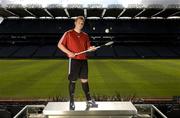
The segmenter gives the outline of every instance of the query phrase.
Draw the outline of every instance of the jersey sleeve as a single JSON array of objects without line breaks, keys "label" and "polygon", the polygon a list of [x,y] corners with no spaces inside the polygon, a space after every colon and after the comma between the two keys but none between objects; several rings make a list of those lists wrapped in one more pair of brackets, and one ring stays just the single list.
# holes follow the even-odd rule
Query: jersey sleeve
[{"label": "jersey sleeve", "polygon": [[66,31],[61,38],[60,41],[60,42],[62,45],[67,46],[68,33]]}]

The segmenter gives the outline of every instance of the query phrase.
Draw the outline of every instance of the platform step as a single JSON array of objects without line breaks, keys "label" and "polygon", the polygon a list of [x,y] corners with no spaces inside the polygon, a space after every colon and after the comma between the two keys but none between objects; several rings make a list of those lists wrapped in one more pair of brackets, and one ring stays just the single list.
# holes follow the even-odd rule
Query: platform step
[{"label": "platform step", "polygon": [[43,114],[49,118],[110,118],[108,117],[115,118],[129,118],[136,115],[137,114],[137,110],[134,105],[130,102],[95,102],[99,105],[98,106],[97,108],[90,108],[87,110],[86,106],[86,102],[75,102],[75,111],[73,111],[69,110],[69,102],[49,102],[46,106],[43,111]]}]

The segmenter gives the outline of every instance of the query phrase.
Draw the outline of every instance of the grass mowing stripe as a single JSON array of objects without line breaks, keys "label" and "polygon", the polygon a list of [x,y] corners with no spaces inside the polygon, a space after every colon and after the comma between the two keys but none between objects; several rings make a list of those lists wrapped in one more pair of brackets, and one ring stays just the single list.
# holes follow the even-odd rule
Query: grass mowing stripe
[{"label": "grass mowing stripe", "polygon": [[[18,72],[12,75],[16,77],[12,79],[10,76],[11,82],[12,83],[6,84],[6,85],[4,89],[6,91],[1,91],[0,95],[5,94],[4,96],[10,97],[12,96],[16,97],[20,96],[24,94],[26,95],[28,93],[22,91],[25,91],[30,86],[34,83],[36,83],[39,79],[43,79],[43,77],[36,78],[38,77],[35,77],[40,75],[39,72],[44,68],[49,66],[49,63],[46,63],[46,61],[43,61],[39,62],[39,60],[34,60],[32,61],[36,61],[39,63],[37,64],[32,64],[27,66],[27,65],[23,67],[27,67],[25,68],[20,68],[24,70],[22,71],[18,71]],[[23,71],[25,74],[22,74]],[[9,87],[12,86],[13,86],[13,88]],[[38,93],[38,91],[34,92],[37,93]]]},{"label": "grass mowing stripe", "polygon": [[8,81],[10,81],[9,84],[8,82],[4,88],[5,91],[1,91],[1,94],[9,95],[10,96],[14,96],[18,95],[19,90],[21,90],[21,88],[23,92],[23,89],[22,88],[27,89],[25,88],[29,86],[27,85],[31,82],[26,80],[26,77],[29,73],[31,76],[32,72],[31,74],[32,67],[34,70],[35,65],[37,67],[41,66],[39,62],[38,65],[36,62],[36,64],[26,65],[25,65],[14,72],[9,75],[11,76],[7,76]]},{"label": "grass mowing stripe", "polygon": [[[178,77],[180,77],[179,69],[180,65],[179,63],[179,65],[171,62],[169,61],[158,61],[159,66],[157,67],[167,68],[162,70],[167,71],[164,73],[166,73],[173,76]],[[172,77],[172,79],[173,79],[173,78]]]},{"label": "grass mowing stripe", "polygon": [[[156,96],[158,92],[159,93],[164,93],[166,92],[165,89],[160,86],[157,85],[155,81],[157,80],[155,79],[157,75],[157,74],[156,70],[152,70],[148,68],[144,65],[140,65],[139,62],[133,61],[126,61],[126,65],[132,65],[127,69],[131,72],[129,73],[133,73],[137,75],[137,76],[133,82],[137,84],[134,84],[136,88],[137,91],[138,89],[138,94],[144,95],[145,96],[149,95]],[[137,85],[138,83],[135,82],[139,80],[144,82],[143,83],[139,83],[138,87]],[[158,75],[158,76],[162,76],[160,75],[162,74]],[[154,90],[155,90],[157,91],[152,91]],[[149,92],[147,93],[148,90]],[[151,91],[149,91],[150,89]]]},{"label": "grass mowing stripe", "polygon": [[[168,65],[166,65],[159,63],[160,62],[155,60],[151,61],[148,61],[147,59],[147,61],[143,63],[144,62],[140,63],[138,62],[139,64],[143,66],[146,65],[146,68],[148,68],[152,70],[149,72],[154,72],[152,73],[156,76],[155,77],[151,79],[155,86],[156,85],[158,87],[157,89],[153,88],[150,89],[153,90],[154,90],[157,95],[160,93],[162,94],[160,95],[169,96],[167,95],[172,96],[176,94],[176,96],[178,92],[179,94],[179,88],[177,86],[173,86],[176,84],[176,81],[179,77],[179,75],[172,74],[170,71],[176,71],[176,68],[171,68],[170,70]],[[158,90],[163,90],[162,92],[158,92]],[[178,83],[180,82],[178,81],[177,81]],[[138,61],[133,61],[136,62]]]},{"label": "grass mowing stripe", "polygon": [[[159,78],[166,77],[171,77],[164,74],[165,73],[160,73],[159,70],[150,69],[145,66],[143,63],[141,66],[142,60],[138,60],[132,61],[134,60],[128,60],[122,61],[124,60],[119,60],[117,61],[122,63],[120,65],[115,61],[116,64],[115,63],[112,67],[116,69],[114,70],[117,70],[117,72],[120,72],[118,68],[116,68],[115,67],[117,64],[117,66],[122,67],[122,64],[124,69],[124,70],[128,70],[123,74],[123,72],[120,76],[122,77],[124,75],[124,78],[127,77],[127,82],[128,80],[132,87],[133,86],[134,86],[134,90],[140,91],[137,93],[140,93],[142,95],[144,94],[145,96],[150,95],[158,96],[160,92],[163,94],[170,94],[170,92],[166,92],[167,87],[165,87],[162,85],[157,85],[156,82],[157,78],[155,77],[162,76]],[[107,72],[105,72],[105,80],[107,76]],[[108,64],[111,65],[111,62],[113,61],[109,61]],[[160,80],[160,83],[158,84],[163,84]],[[103,64],[103,68],[100,69],[103,69],[105,68]],[[116,84],[119,81],[115,81]],[[126,73],[128,72],[129,70],[129,73]],[[154,87],[152,86],[153,84],[154,86]],[[114,83],[113,86],[115,85]],[[101,59],[100,61],[102,61]],[[121,83],[120,85],[122,85]],[[131,81],[133,82],[130,82]],[[122,87],[121,88],[122,90]]]},{"label": "grass mowing stripe", "polygon": [[[38,75],[39,77],[43,77],[42,78],[31,86],[29,87],[28,92],[31,92],[31,94],[32,96],[37,97],[42,97],[59,96],[67,96],[67,79],[67,73],[62,72],[62,70],[66,68],[64,67],[68,65],[66,64],[61,61],[55,61],[55,63],[49,64],[51,65],[47,68],[43,68],[41,72],[39,74],[41,75]],[[30,91],[33,91],[31,90],[41,92],[41,96],[38,96],[40,95],[36,92],[32,92]],[[56,66],[60,65],[59,66],[59,67]],[[41,76],[44,75],[46,76],[42,76],[44,77]],[[63,89],[65,89],[66,87],[66,90]]]},{"label": "grass mowing stripe", "polygon": [[[179,68],[175,66],[172,66],[168,64],[164,65],[166,64],[159,62],[154,62],[156,61],[152,62],[147,62],[149,63],[146,62],[147,67],[157,71],[160,73],[164,73],[163,74],[165,77],[166,78],[170,81],[167,82],[171,82],[175,83],[176,81],[177,80],[179,80],[180,75],[179,70]],[[178,81],[176,82],[180,82]]]},{"label": "grass mowing stripe", "polygon": [[[115,66],[117,65],[115,61],[110,61],[112,62],[104,62],[106,63],[102,66],[104,67],[100,69],[104,70],[103,69],[107,71],[104,73],[104,77],[105,81],[107,78],[106,78],[108,74],[108,78],[107,82],[109,83],[109,88],[106,89],[109,89],[110,93],[114,93],[114,91],[118,93],[121,93],[123,95],[127,95],[127,93],[131,93],[134,94],[133,88],[132,87],[126,79],[125,75],[123,78],[122,73],[124,73],[125,72],[123,68],[120,67],[122,66]],[[104,66],[105,64],[105,68]]]},{"label": "grass mowing stripe", "polygon": [[[180,61],[178,60],[135,60],[109,60],[102,59],[98,60],[90,59],[89,62],[89,80],[90,84],[91,92],[96,93],[100,95],[106,95],[110,96],[115,94],[117,91],[121,93],[121,95],[132,95],[132,93],[136,93],[138,96],[157,97],[168,97],[178,95],[180,94],[180,87],[178,86],[180,83],[180,72],[179,74]],[[56,95],[58,96],[67,95],[67,87],[68,83],[67,78],[67,68],[68,64],[67,60],[31,60],[0,60],[0,82],[0,99],[6,98],[10,98],[14,99],[19,98],[43,98],[50,97]],[[77,81],[76,96],[85,98],[81,88],[81,84]],[[23,90],[19,93],[18,92],[19,90]],[[26,88],[29,84],[30,86]],[[60,67],[57,65],[61,65]]]},{"label": "grass mowing stripe", "polygon": [[[9,87],[11,86],[15,86],[14,85],[10,85],[14,82],[15,82],[20,79],[24,80],[25,79],[24,76],[28,74],[33,74],[29,72],[31,71],[28,71],[27,74],[25,70],[31,70],[31,68],[34,68],[35,64],[38,68],[39,67],[39,63],[35,61],[32,61],[35,63],[30,63],[29,65],[28,61],[25,65],[21,65],[15,69],[11,69],[5,70],[1,72],[0,77],[1,82],[0,91],[3,90],[4,90]],[[16,61],[18,60],[15,61],[18,63],[22,62],[21,61],[21,60]],[[12,66],[8,64],[7,64],[7,66]],[[0,67],[1,68],[3,68],[3,66]]]},{"label": "grass mowing stripe", "polygon": [[[28,76],[27,75],[26,80],[30,80],[34,77],[36,77],[36,80],[34,80],[30,82],[28,87],[19,93],[20,95],[24,95],[24,94],[30,97],[32,96],[33,97],[46,97],[51,96],[55,93],[53,93],[53,89],[58,89],[56,88],[55,88],[51,86],[50,87],[50,83],[52,80],[53,82],[53,78],[50,78],[52,77],[48,75],[57,69],[56,67],[59,62],[51,62],[45,67],[39,69],[41,70],[37,73],[32,74],[31,76]],[[45,84],[40,84],[41,81],[47,81],[49,80],[50,81],[49,83]],[[41,95],[40,95],[37,93],[41,93]]]},{"label": "grass mowing stripe", "polygon": [[[135,63],[131,61],[122,61],[124,62],[120,63],[120,66],[126,71],[125,76],[129,76],[126,78],[127,80],[133,88],[134,89],[134,93],[135,91],[137,96],[138,95],[139,97],[139,95],[146,96],[146,94],[147,96],[147,92],[143,90],[147,90],[151,88],[152,88],[152,83],[148,78],[146,75],[149,71],[148,69],[142,66],[139,66],[138,63]],[[154,94],[152,93],[148,93],[149,94]],[[143,75],[144,73],[145,75]]]},{"label": "grass mowing stripe", "polygon": [[19,71],[21,72],[25,67],[26,69],[26,66],[30,66],[32,64],[38,64],[39,61],[25,60],[17,60],[19,61],[15,60],[10,60],[12,61],[8,60],[9,63],[6,63],[4,66],[4,62],[0,61],[0,63],[2,63],[0,67],[0,76],[2,80],[3,76],[4,76],[15,73]]},{"label": "grass mowing stripe", "polygon": [[[91,94],[95,94],[97,95],[99,91],[101,93],[103,93],[105,88],[104,89],[104,85],[106,85],[106,84],[103,77],[99,71],[99,63],[100,65],[99,61],[97,62],[93,60],[89,60],[89,78],[88,82],[89,80],[89,85],[91,90]],[[98,89],[98,92],[97,91]]]},{"label": "grass mowing stripe", "polygon": [[[178,71],[179,69],[177,67],[173,68],[172,66],[162,64],[158,62],[149,62],[151,66],[147,66],[150,68],[154,70],[156,70],[160,72],[158,73],[162,73],[163,77],[162,78],[159,74],[157,77],[158,77],[155,82],[156,82],[158,86],[160,85],[161,87],[166,89],[168,94],[173,95],[171,96],[175,95],[179,95],[180,91],[179,92],[180,88],[179,86],[175,86],[180,84],[179,77],[180,75]],[[148,63],[145,64],[148,65]]]},{"label": "grass mowing stripe", "polygon": [[[124,86],[122,85],[127,85],[128,83],[128,87],[127,87],[124,87],[127,89],[123,91],[125,91],[129,89],[129,88],[127,88],[130,86],[130,91],[126,91],[129,93],[138,95],[141,92],[138,90],[145,89],[143,88],[152,85],[148,82],[144,81],[144,79],[142,78],[140,73],[143,71],[146,71],[146,69],[142,69],[142,70],[138,68],[138,65],[131,63],[133,62],[123,61],[118,61],[116,62],[115,60],[113,67],[117,72],[118,73],[119,71],[119,75],[125,82],[126,83],[121,83],[121,80],[119,80],[121,84],[122,88]],[[120,72],[118,68],[120,68],[121,71]],[[144,94],[143,92],[140,94]]]},{"label": "grass mowing stripe", "polygon": [[[111,80],[112,82],[111,74],[109,66],[107,66],[105,61],[103,59],[100,63],[100,61],[96,62],[96,61],[93,62],[94,64],[93,66],[92,62],[90,64],[93,69],[94,69],[94,66],[96,67],[96,73],[98,73],[99,77],[98,79],[95,80],[97,81],[93,80],[95,85],[98,85],[96,84],[97,82],[100,84],[97,84],[101,87],[96,86],[93,91],[97,92],[95,93],[97,94],[101,94],[99,93],[104,94],[108,95],[107,94],[111,91],[110,90],[112,87]],[[106,77],[103,76],[106,75]],[[92,77],[95,78],[97,77]],[[101,68],[102,67],[104,68]]]}]

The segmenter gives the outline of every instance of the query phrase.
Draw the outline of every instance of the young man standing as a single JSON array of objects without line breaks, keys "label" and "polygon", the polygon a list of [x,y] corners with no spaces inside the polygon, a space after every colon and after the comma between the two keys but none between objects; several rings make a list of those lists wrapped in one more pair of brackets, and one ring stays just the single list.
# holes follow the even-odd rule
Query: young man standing
[{"label": "young man standing", "polygon": [[66,31],[60,40],[58,44],[58,48],[65,52],[69,58],[69,76],[68,74],[69,86],[70,104],[70,110],[75,110],[74,97],[75,88],[75,84],[77,79],[80,79],[82,84],[82,88],[85,94],[87,100],[87,104],[88,106],[92,106],[96,104],[94,100],[91,98],[89,90],[88,77],[88,67],[87,56],[85,53],[76,56],[75,54],[82,51],[89,49],[96,50],[96,48],[95,47],[90,45],[90,43],[88,35],[84,32],[82,31],[84,24],[85,20],[83,16],[78,16],[75,20],[74,25],[75,23],[75,28],[68,31]]}]

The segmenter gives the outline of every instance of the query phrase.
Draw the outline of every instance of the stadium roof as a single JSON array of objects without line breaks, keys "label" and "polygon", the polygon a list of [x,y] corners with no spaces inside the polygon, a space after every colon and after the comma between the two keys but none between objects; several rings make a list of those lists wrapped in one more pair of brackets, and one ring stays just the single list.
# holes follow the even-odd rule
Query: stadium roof
[{"label": "stadium roof", "polygon": [[63,4],[49,4],[48,6],[44,7],[40,4],[26,4],[28,5],[24,6],[21,4],[7,4],[4,6],[5,5],[0,5],[0,17],[7,18],[39,18],[60,19],[70,19],[75,17],[76,16],[81,15],[88,19],[122,19],[124,18],[129,19],[133,18],[142,19],[161,19],[166,18],[170,19],[175,18],[180,18],[180,4],[170,4],[166,5],[162,4],[150,4],[146,5],[142,4],[128,4],[126,8],[123,4],[109,4],[105,7],[103,7],[103,4],[87,4],[86,6],[83,4],[68,4],[65,8]]}]

